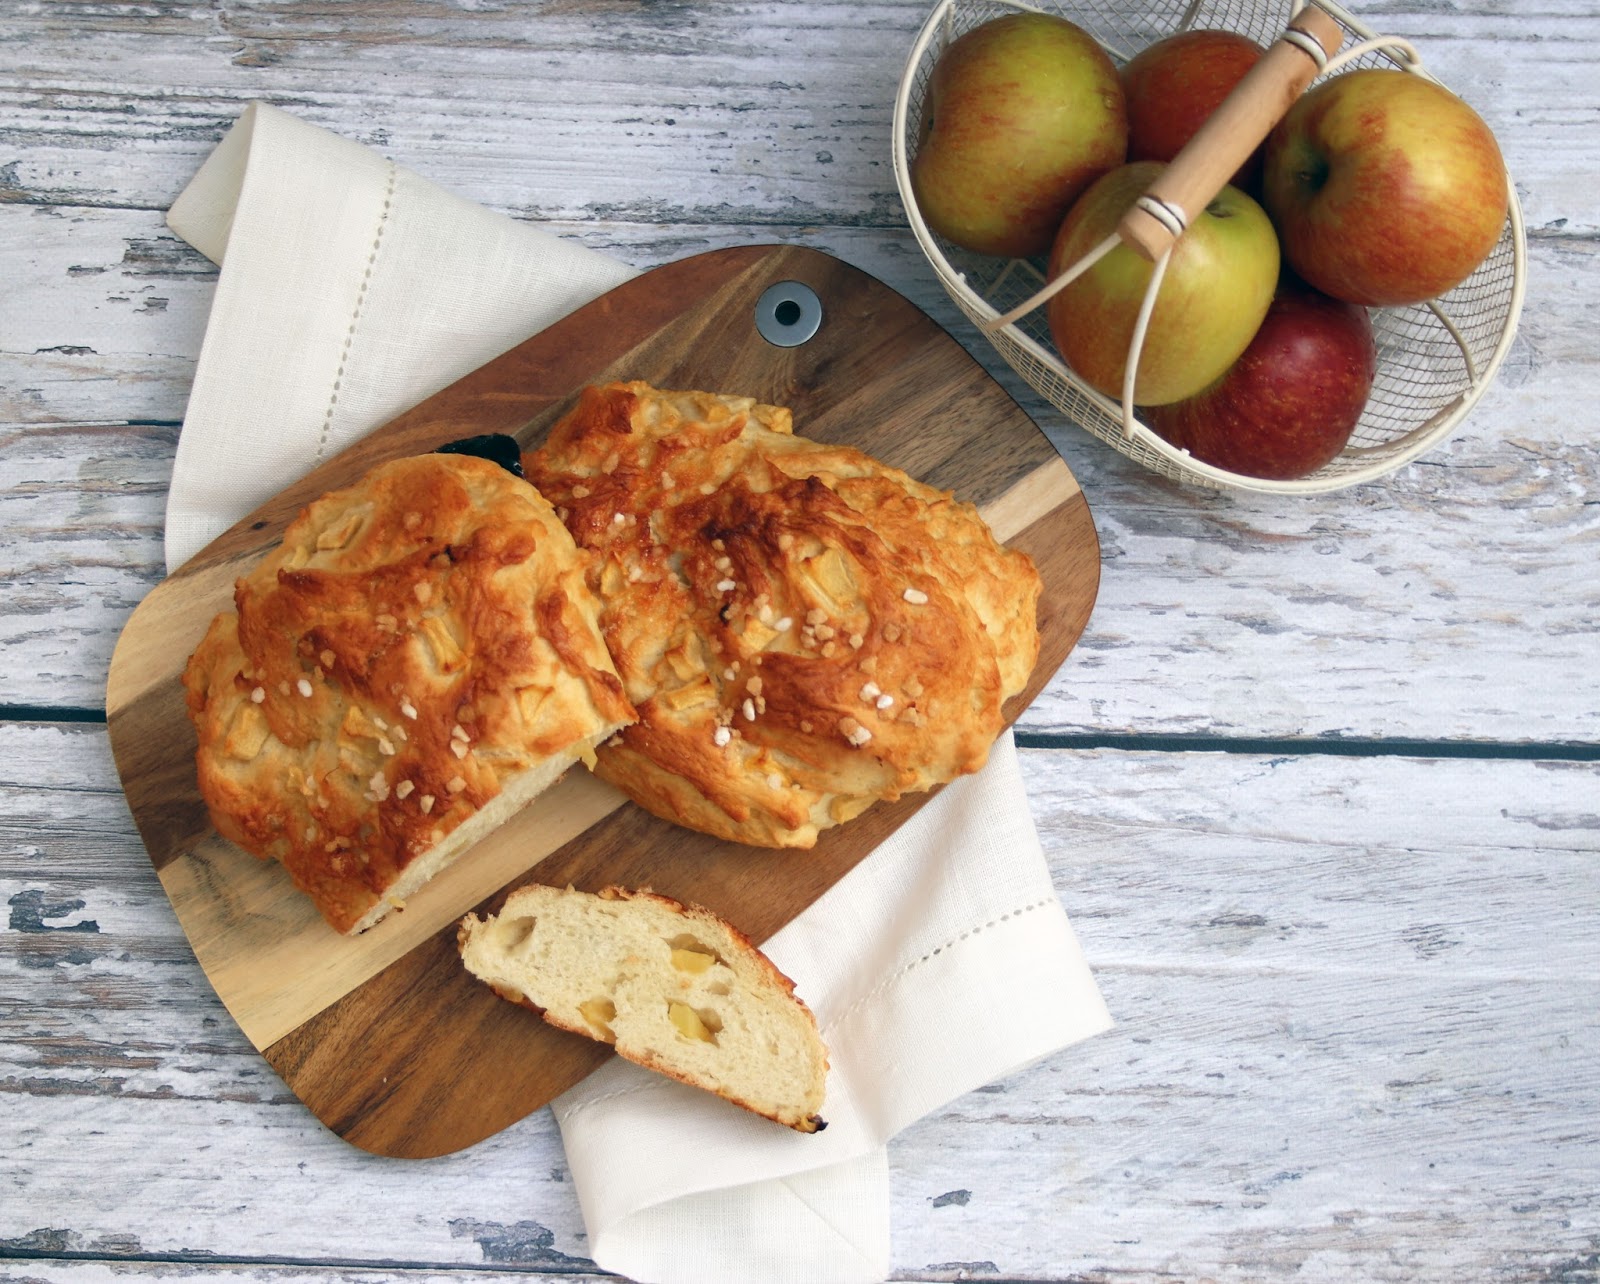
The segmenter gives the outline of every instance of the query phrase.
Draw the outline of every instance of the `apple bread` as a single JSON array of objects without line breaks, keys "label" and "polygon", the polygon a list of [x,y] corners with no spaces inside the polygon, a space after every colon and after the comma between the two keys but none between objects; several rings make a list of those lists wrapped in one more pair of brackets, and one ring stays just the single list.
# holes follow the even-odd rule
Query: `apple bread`
[{"label": "apple bread", "polygon": [[737,929],[709,910],[648,892],[609,887],[596,894],[532,884],[512,892],[497,917],[465,916],[457,933],[464,966],[502,997],[540,1013],[552,1025],[613,1045],[620,1056],[802,1132],[820,1131],[828,1057],[811,1011],[795,994],[793,983]]},{"label": "apple bread", "polygon": [[600,636],[596,603],[585,586],[580,554],[550,506],[527,482],[480,458],[437,454],[392,461],[312,503],[289,525],[281,545],[235,585],[235,611],[218,614],[184,671],[188,708],[197,732],[199,787],[219,833],[258,856],[279,860],[334,929],[350,935],[369,928],[486,832],[503,822],[634,715]]},{"label": "apple bread", "polygon": [[597,772],[656,815],[721,838],[768,847],[811,847],[823,829],[850,820],[877,801],[930,788],[980,768],[1003,725],[1003,703],[1024,687],[1038,655],[1038,574],[1028,556],[1001,546],[973,507],[850,448],[795,437],[789,411],[741,397],[660,391],[638,382],[589,388],[524,463],[528,476],[555,505],[586,555],[589,584],[600,600],[602,632],[640,720],[599,750]]}]

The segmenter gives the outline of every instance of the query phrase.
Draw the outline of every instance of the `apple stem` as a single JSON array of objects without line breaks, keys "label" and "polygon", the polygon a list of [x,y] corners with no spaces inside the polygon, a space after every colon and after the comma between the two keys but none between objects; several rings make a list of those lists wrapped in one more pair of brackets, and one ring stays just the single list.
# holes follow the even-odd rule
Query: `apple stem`
[{"label": "apple stem", "polygon": [[1119,234],[1112,233],[1063,272],[1049,281],[1044,287],[1004,314],[981,324],[980,329],[989,337],[1012,324],[1045,303],[1090,268],[1120,243]]}]

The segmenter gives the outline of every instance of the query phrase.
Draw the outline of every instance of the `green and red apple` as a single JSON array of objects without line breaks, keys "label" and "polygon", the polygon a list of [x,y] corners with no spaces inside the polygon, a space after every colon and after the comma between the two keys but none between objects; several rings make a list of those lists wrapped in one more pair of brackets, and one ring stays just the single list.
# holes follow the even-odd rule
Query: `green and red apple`
[{"label": "green and red apple", "polygon": [[1331,462],[1344,448],[1367,403],[1376,372],[1376,345],[1366,308],[1331,298],[1286,275],[1264,320],[1242,356],[1217,381],[1194,396],[1172,404],[1146,408],[1141,415],[1151,429],[1198,460],[1247,476],[1277,480],[1301,478]]},{"label": "green and red apple", "polygon": [[955,39],[937,59],[926,90],[910,177],[917,206],[929,227],[955,244],[983,254],[1019,257],[1045,253],[1070,204],[1097,176],[1124,162],[1127,142],[1126,112],[1115,66],[1091,36],[1071,22],[1053,15],[1029,12],[994,19]]},{"label": "green and red apple", "polygon": [[1506,215],[1509,194],[1507,173],[1493,133],[1470,106],[1434,81],[1402,70],[1363,69],[1333,76],[1301,98],[1269,136],[1265,158],[1263,200],[1279,229],[1286,261],[1315,288],[1346,301],[1372,306],[1415,304],[1445,293],[1470,275],[1497,243]]},{"label": "green and red apple", "polygon": [[[1151,314],[1136,377],[1134,399],[1139,405],[1156,405],[1191,397],[1220,376],[1243,353],[1267,312],[1279,277],[1280,253],[1272,225],[1260,204],[1229,185],[1193,219],[1174,247]],[[1154,264],[1121,243],[1047,303],[1050,332],[1065,361],[1085,382],[1110,398],[1121,399],[1130,342]],[[1095,182],[1074,205],[1060,229],[1049,259],[1050,277],[1056,277],[1100,244],[1164,167],[1158,162],[1138,162],[1118,168]]]},{"label": "green and red apple", "polygon": [[[1190,29],[1148,45],[1123,66],[1120,74],[1127,106],[1129,126],[1128,159],[1171,162],[1264,54],[1263,47],[1240,33],[1217,29]],[[1258,148],[1232,178],[1233,185],[1250,190],[1260,177],[1261,152]]]}]

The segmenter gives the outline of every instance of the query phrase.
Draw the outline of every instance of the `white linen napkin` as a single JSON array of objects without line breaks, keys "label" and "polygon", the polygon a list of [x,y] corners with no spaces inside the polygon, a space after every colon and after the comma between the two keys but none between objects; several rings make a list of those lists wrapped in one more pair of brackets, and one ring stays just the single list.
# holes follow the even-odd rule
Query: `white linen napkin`
[{"label": "white linen napkin", "polygon": [[[651,1284],[881,1281],[889,1271],[887,1142],[897,1131],[962,1094],[1109,1026],[1109,1017],[1056,898],[1007,734],[983,772],[955,783],[765,947],[817,1014],[831,1053],[824,1133],[802,1136],[618,1060],[554,1103],[595,1262]],[[262,104],[251,104],[170,209],[169,226],[222,267],[177,453],[166,517],[169,571],[312,465],[632,274],[627,266],[453,196],[363,147]]]}]

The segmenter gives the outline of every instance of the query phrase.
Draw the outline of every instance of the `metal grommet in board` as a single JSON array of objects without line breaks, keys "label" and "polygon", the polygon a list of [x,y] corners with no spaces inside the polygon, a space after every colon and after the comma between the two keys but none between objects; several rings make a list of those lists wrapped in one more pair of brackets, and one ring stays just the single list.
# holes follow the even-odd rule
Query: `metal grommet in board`
[{"label": "metal grommet in board", "polygon": [[819,297],[811,288],[797,281],[784,281],[771,286],[760,296],[755,309],[756,326],[762,337],[777,347],[795,347],[807,342],[817,333],[822,321],[822,305]]}]

